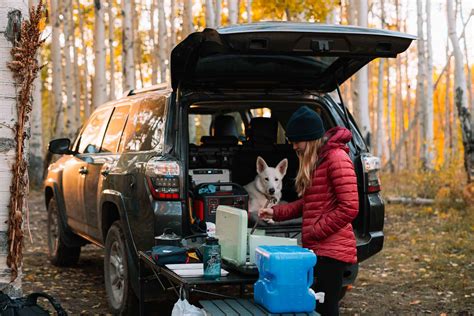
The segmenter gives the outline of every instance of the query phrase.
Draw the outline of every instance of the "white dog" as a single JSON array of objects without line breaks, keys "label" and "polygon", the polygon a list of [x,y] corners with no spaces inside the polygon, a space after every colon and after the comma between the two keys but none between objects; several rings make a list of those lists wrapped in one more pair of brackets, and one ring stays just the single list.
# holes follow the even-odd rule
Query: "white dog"
[{"label": "white dog", "polygon": [[[280,161],[276,167],[268,167],[268,166],[264,159],[259,156],[256,162],[257,175],[255,179],[244,187],[249,195],[249,212],[253,212],[257,213],[259,209],[265,207],[268,200],[272,201],[266,207],[270,207],[279,203],[281,198],[282,180],[287,171],[288,163],[287,158]],[[271,219],[268,223],[274,223]]]}]

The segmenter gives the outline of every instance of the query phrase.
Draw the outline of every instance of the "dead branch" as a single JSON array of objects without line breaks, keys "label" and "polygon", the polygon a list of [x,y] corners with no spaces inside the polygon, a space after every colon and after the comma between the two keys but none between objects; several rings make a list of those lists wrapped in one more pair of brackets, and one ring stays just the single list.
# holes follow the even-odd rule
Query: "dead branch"
[{"label": "dead branch", "polygon": [[403,197],[389,197],[387,198],[386,199],[387,203],[392,204],[396,204],[415,205],[430,205],[434,204],[434,199],[419,198]]},{"label": "dead branch", "polygon": [[28,219],[28,207],[26,201],[26,197],[28,193],[29,182],[27,170],[27,163],[25,155],[25,146],[24,141],[29,137],[26,132],[27,125],[32,108],[31,99],[33,84],[41,68],[38,64],[37,57],[37,51],[45,40],[41,40],[41,31],[43,20],[44,5],[42,0],[40,0],[38,5],[29,9],[29,20],[23,21],[21,28],[21,38],[15,42],[11,51],[12,59],[8,66],[12,72],[16,83],[17,93],[17,106],[18,120],[14,127],[15,133],[15,138],[17,142],[16,149],[16,157],[15,162],[12,168],[12,182],[10,188],[10,194],[8,232],[8,244],[9,248],[8,252],[7,263],[11,270],[11,281],[14,281],[18,275],[18,269],[22,266],[23,234],[23,211],[25,211]]}]

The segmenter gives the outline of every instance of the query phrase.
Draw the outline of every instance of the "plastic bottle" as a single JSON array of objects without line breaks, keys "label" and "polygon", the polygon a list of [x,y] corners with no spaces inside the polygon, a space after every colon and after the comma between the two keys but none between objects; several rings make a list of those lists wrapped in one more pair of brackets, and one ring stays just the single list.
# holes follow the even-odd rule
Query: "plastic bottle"
[{"label": "plastic bottle", "polygon": [[203,260],[204,276],[205,279],[216,279],[220,278],[221,274],[221,248],[218,243],[218,239],[214,237],[208,237],[204,246]]}]

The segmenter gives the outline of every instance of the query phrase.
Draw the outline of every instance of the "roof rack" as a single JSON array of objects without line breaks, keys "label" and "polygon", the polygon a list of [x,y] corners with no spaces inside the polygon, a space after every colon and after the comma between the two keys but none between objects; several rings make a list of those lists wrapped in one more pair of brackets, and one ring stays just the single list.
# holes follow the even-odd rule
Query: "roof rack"
[{"label": "roof rack", "polygon": [[167,83],[164,83],[160,84],[149,86],[139,89],[132,89],[125,95],[130,96],[148,92],[155,91],[164,90],[168,88],[169,87]]}]

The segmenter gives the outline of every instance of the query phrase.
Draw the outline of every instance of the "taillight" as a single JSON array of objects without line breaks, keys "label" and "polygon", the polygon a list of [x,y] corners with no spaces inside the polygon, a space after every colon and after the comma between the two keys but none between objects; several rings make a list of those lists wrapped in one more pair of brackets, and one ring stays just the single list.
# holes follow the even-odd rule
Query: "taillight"
[{"label": "taillight", "polygon": [[153,157],[146,165],[146,173],[147,182],[153,198],[161,200],[176,200],[180,199],[180,167],[177,162],[163,161]]},{"label": "taillight", "polygon": [[362,164],[364,172],[367,174],[367,191],[370,193],[379,192],[381,189],[381,185],[378,173],[380,170],[381,165],[380,158],[372,156],[366,156],[362,158]]}]

